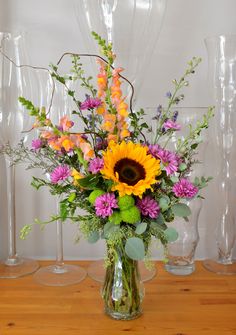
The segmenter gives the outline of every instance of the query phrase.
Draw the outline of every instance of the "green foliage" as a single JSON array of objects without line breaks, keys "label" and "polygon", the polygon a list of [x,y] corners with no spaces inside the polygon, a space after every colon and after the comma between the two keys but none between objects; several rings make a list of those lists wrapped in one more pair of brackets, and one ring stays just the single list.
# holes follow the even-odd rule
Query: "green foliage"
[{"label": "green foliage", "polygon": [[182,217],[186,217],[190,215],[191,215],[191,211],[188,205],[187,205],[183,203],[178,203],[172,206],[172,210],[175,216]]},{"label": "green foliage", "polygon": [[130,237],[132,238],[128,238],[125,245],[125,251],[129,258],[133,259],[134,260],[141,260],[144,258],[145,254],[145,249],[144,244],[142,239],[135,237]]}]

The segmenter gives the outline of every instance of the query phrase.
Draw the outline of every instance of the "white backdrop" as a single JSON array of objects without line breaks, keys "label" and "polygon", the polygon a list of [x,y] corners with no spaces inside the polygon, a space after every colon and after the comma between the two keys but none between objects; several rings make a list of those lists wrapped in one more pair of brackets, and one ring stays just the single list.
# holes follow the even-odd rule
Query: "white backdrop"
[{"label": "white backdrop", "polygon": [[[191,79],[191,86],[187,89],[186,96],[183,106],[208,106],[211,102],[208,95],[207,78],[207,55],[204,43],[204,38],[209,35],[228,34],[236,34],[236,0],[169,0],[161,33],[145,74],[144,83],[139,98],[139,105],[144,106],[155,106],[161,103],[165,103],[165,94],[170,88],[172,78],[179,78],[192,56],[201,56],[203,60],[196,73]],[[28,51],[33,65],[46,66],[51,62],[56,62],[64,51],[78,52],[84,49],[81,33],[77,24],[72,0],[0,0],[0,31],[21,30],[28,32],[27,41]],[[46,220],[55,209],[55,202],[46,191],[37,192],[30,186],[31,174],[25,171],[23,165],[16,169],[16,201],[17,227],[18,231],[25,224],[31,223],[36,217]],[[214,198],[214,182],[205,193],[206,199],[199,220],[200,241],[197,250],[197,257],[202,258],[215,253],[214,233],[216,219],[214,215],[214,209],[220,199]],[[50,225],[42,232],[36,227],[26,241],[17,240],[17,247],[20,254],[37,258],[55,258],[55,225]],[[79,244],[74,245],[73,240],[77,230],[72,224],[66,223],[64,229],[64,253],[66,259],[94,259],[103,256],[104,248],[103,244],[90,245],[85,241],[81,240]],[[6,178],[5,168],[2,159],[0,159],[0,257],[7,255],[7,243]],[[214,162],[209,157],[205,166],[206,172],[214,175]],[[162,256],[162,250],[154,244],[153,249],[153,257],[158,258]],[[207,153],[210,153],[214,145],[214,138],[211,138]]]}]

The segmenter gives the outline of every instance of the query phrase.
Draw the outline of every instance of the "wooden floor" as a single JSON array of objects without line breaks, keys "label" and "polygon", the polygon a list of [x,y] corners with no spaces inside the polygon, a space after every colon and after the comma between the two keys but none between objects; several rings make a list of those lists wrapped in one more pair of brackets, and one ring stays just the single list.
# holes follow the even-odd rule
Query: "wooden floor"
[{"label": "wooden floor", "polygon": [[[87,277],[84,281],[77,285],[65,287],[49,287],[37,285],[30,276],[18,279],[7,280],[0,279],[0,335],[62,335],[82,335],[86,334],[95,335],[137,334],[142,335],[197,335],[201,334],[208,335],[236,335],[236,276],[222,276],[211,273],[205,270],[200,262],[197,263],[197,270],[193,275],[182,277],[170,275],[164,271],[162,263],[157,263],[158,273],[156,278],[149,282],[145,283],[145,297],[143,303],[143,315],[138,319],[131,321],[115,321],[103,314],[103,302],[100,296],[100,284]],[[82,266],[87,267],[89,262],[78,262]],[[49,262],[41,262],[42,266]]]}]

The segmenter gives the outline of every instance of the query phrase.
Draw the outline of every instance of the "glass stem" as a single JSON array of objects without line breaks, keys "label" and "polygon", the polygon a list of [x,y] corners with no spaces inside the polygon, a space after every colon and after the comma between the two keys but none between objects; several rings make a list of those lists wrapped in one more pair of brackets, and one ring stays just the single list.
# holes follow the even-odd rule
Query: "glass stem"
[{"label": "glass stem", "polygon": [[5,158],[6,167],[7,181],[7,187],[8,219],[8,257],[6,261],[5,260],[6,265],[16,265],[20,263],[20,261],[17,255],[16,248],[16,221],[15,200],[15,168],[14,166],[10,164],[10,160],[6,157]]},{"label": "glass stem", "polygon": [[63,251],[63,238],[62,223],[59,219],[56,223],[56,239],[57,237],[56,244],[57,242],[56,249],[57,247],[56,254],[56,264],[58,267],[62,267],[64,266]]}]

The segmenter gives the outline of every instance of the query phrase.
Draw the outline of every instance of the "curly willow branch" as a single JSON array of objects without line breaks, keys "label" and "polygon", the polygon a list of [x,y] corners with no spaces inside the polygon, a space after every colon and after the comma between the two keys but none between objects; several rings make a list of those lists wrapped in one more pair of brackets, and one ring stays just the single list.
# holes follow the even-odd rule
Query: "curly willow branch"
[{"label": "curly willow branch", "polygon": [[47,113],[46,114],[48,115],[52,107],[53,99],[55,91],[55,83],[54,79],[51,74],[50,70],[48,68],[42,67],[33,66],[26,64],[17,64],[1,50],[2,46],[0,44],[0,53],[10,62],[17,68],[30,68],[34,70],[40,70],[48,72],[51,78],[53,83],[52,92],[50,100],[50,102]]}]

